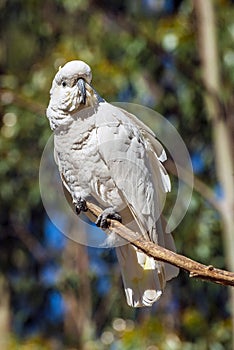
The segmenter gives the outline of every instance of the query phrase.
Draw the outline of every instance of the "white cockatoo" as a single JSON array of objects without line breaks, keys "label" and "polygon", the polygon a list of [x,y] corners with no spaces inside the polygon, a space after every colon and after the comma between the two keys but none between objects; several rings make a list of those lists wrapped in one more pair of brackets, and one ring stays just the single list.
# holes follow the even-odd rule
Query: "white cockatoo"
[{"label": "white cockatoo", "polygon": [[[171,250],[175,250],[174,242],[171,234],[164,232],[164,224],[161,215],[161,202],[164,194],[170,190],[170,180],[162,164],[166,159],[166,155],[162,146],[155,138],[154,133],[135,116],[106,102],[94,89],[91,85],[92,75],[90,67],[82,61],[75,60],[65,64],[55,75],[50,92],[50,100],[47,110],[47,115],[51,128],[54,132],[54,153],[64,187],[69,193],[77,213],[87,210],[86,200],[94,201],[104,210],[95,223],[102,228],[107,228],[107,218],[119,220],[125,225],[134,231],[139,233],[145,239],[159,244]],[[112,244],[116,249],[117,255],[121,270],[128,305],[135,307],[150,306],[161,296],[167,281],[178,275],[178,269],[168,264],[157,261],[141,252],[130,244],[118,245],[113,238]]]}]

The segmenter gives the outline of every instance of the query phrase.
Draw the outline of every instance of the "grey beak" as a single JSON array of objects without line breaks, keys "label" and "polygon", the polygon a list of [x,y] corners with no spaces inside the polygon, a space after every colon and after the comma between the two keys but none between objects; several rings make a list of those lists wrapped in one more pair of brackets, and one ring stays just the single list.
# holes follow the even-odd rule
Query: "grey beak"
[{"label": "grey beak", "polygon": [[86,90],[85,83],[84,79],[80,78],[79,80],[78,78],[77,85],[78,87],[80,92],[81,98],[80,104],[81,103],[85,105],[86,103]]}]

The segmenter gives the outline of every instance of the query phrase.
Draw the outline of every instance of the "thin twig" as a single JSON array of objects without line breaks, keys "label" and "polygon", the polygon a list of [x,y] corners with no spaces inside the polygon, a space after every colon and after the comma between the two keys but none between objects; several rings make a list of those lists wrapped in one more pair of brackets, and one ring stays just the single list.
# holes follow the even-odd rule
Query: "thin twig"
[{"label": "thin twig", "polygon": [[38,238],[34,237],[30,232],[29,233],[25,227],[19,224],[14,224],[12,228],[12,232],[19,238],[29,251],[31,253],[35,260],[36,260],[40,263],[44,263],[47,260],[51,259],[51,257],[46,250],[37,239]]},{"label": "thin twig", "polygon": [[[148,255],[160,261],[166,262],[183,269],[189,272],[189,276],[211,281],[220,284],[225,285],[234,286],[234,273],[216,268],[211,265],[207,266],[193,260],[184,256],[171,251],[156,244],[150,241],[147,241],[142,238],[139,238],[139,234],[130,230],[119,222],[114,220],[109,220],[109,229],[114,232],[139,249]],[[87,201],[88,213],[97,218],[103,211],[96,205]]]},{"label": "thin twig", "polygon": [[34,99],[27,97],[24,95],[20,93],[16,93],[16,92],[10,89],[8,89],[0,88],[0,91],[1,101],[3,105],[14,104],[21,108],[28,110],[33,113],[40,115],[45,115],[46,110],[46,106],[42,103],[39,102]]},{"label": "thin twig", "polygon": [[[222,214],[224,209],[222,204],[222,200],[218,201],[214,194],[214,191],[207,185],[204,182],[194,175],[193,176],[194,184],[193,182],[194,190],[197,192],[208,202],[220,213]],[[188,180],[191,174],[186,169],[181,167],[177,164],[176,164],[172,161],[174,160],[168,159],[164,164],[168,172],[179,178],[177,171],[178,167],[180,171],[180,179],[189,185],[189,181]]]}]

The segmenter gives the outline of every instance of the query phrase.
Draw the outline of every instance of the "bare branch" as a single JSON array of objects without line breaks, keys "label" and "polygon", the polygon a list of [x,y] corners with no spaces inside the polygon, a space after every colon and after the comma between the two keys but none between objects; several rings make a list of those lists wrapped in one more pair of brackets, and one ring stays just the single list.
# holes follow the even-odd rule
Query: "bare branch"
[{"label": "bare branch", "polygon": [[27,97],[20,93],[18,93],[10,89],[8,89],[0,88],[0,91],[1,101],[4,105],[13,104],[30,111],[30,112],[41,115],[45,115],[46,107],[45,105]]},{"label": "bare branch", "polygon": [[[218,201],[215,196],[213,190],[201,180],[193,174],[194,183],[193,185],[195,190],[208,202],[219,212],[222,214],[224,209],[223,205],[221,200]],[[180,174],[182,175],[181,180],[185,182],[185,183],[189,185],[188,178],[190,175],[187,170],[174,163],[172,159],[168,159],[164,164],[168,172],[178,177],[177,168],[181,169],[180,170]]]},{"label": "bare branch", "polygon": [[51,257],[47,252],[46,250],[41,244],[37,238],[33,236],[30,232],[28,232],[26,228],[19,224],[14,224],[12,228],[12,232],[19,238],[29,251],[32,255],[39,263],[43,263],[47,260],[51,258]]},{"label": "bare branch", "polygon": [[[136,247],[141,250],[148,255],[160,261],[166,262],[183,269],[189,272],[189,276],[211,281],[220,284],[225,285],[234,286],[234,273],[219,269],[216,268],[211,265],[207,266],[193,260],[184,256],[171,251],[156,244],[150,241],[147,241],[142,238],[139,239],[139,234],[132,231],[117,221],[113,220],[109,220],[109,228],[114,232]],[[101,209],[93,203],[87,202],[88,211],[87,214],[90,218],[89,214],[96,218],[102,213]]]}]

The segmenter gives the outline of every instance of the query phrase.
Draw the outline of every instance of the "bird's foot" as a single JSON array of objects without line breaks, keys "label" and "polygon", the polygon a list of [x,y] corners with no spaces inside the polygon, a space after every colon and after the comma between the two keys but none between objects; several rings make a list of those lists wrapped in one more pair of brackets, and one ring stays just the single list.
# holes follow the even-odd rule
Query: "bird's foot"
[{"label": "bird's foot", "polygon": [[106,208],[98,217],[95,223],[96,223],[97,226],[103,229],[109,228],[108,227],[108,219],[112,219],[116,220],[120,222],[122,222],[122,218],[121,217],[114,209],[115,208],[109,207],[111,208]]},{"label": "bird's foot", "polygon": [[77,215],[78,215],[82,212],[80,211],[86,212],[88,210],[85,199],[84,199],[80,197],[76,203],[76,206],[75,207]]}]

